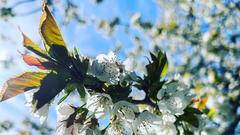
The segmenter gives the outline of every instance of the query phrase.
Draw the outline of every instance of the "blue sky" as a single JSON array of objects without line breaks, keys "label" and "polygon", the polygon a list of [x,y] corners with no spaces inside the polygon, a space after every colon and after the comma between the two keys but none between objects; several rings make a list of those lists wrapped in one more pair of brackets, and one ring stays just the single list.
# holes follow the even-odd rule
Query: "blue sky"
[{"label": "blue sky", "polygon": [[[7,69],[0,66],[0,85],[2,86],[5,80],[13,76],[23,72],[27,70],[36,70],[35,68],[31,68],[27,66],[20,58],[20,54],[17,52],[18,50],[23,51],[24,49],[21,44],[22,43],[22,39],[17,27],[19,26],[22,30],[25,33],[35,41],[40,44],[40,37],[38,34],[39,19],[41,14],[42,13],[38,12],[29,16],[19,17],[15,17],[6,22],[0,19],[0,33],[4,33],[4,35],[13,40],[12,41],[4,40],[0,40],[0,60],[10,56],[14,57],[15,66],[13,65]],[[107,38],[100,32],[96,30],[96,26],[92,25],[76,25],[77,22],[73,21],[68,25],[61,28],[62,33],[66,42],[71,49],[74,46],[76,46],[81,54],[89,55],[94,56],[100,53],[106,53],[110,50],[114,48],[114,39],[120,40],[125,46],[125,48],[133,48],[133,43],[120,27],[117,29],[112,38]],[[149,21],[154,22],[160,17],[158,13],[159,12],[153,0],[105,0],[102,4],[98,5],[93,4],[92,0],[84,0],[80,2],[76,0],[74,1],[81,3],[81,8],[79,11],[83,18],[94,17],[110,20],[117,16],[125,21],[129,21],[129,15],[135,12],[141,13],[143,19]],[[6,101],[0,104],[0,120],[5,120],[9,119],[19,124],[24,117],[31,117],[29,112],[29,108],[24,106],[25,101],[23,95],[21,95]],[[41,1],[31,2],[31,3],[20,6],[16,9],[16,12],[23,12],[27,9],[28,10],[33,9],[41,6]],[[54,107],[50,109],[49,119],[48,121],[52,127],[54,125],[56,118]],[[58,12],[55,16],[59,24],[63,18],[62,14]]]}]

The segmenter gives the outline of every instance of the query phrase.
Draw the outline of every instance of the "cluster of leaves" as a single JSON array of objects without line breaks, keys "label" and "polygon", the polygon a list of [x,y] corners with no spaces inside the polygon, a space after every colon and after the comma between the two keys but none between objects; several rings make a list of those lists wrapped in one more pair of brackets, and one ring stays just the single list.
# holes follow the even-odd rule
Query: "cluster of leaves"
[{"label": "cluster of leaves", "polygon": [[148,76],[144,76],[144,78],[139,80],[139,85],[136,86],[140,89],[141,89],[145,90],[148,95],[155,101],[159,100],[156,98],[158,92],[162,87],[165,82],[163,79],[163,81],[159,81],[162,79],[160,78],[166,75],[168,67],[168,63],[167,59],[166,54],[164,54],[160,51],[156,54],[158,55],[154,55],[153,53],[150,53],[152,61],[151,63],[150,60],[148,65],[146,65],[147,75]]},{"label": "cluster of leaves", "polygon": [[94,87],[90,84],[88,84],[88,81],[94,81],[97,79],[92,77],[86,76],[86,72],[88,67],[88,59],[80,59],[76,51],[75,50],[75,54],[70,54],[67,49],[64,42],[56,23],[54,19],[46,5],[44,5],[43,9],[43,13],[40,24],[41,25],[40,32],[43,39],[46,51],[39,48],[37,44],[32,41],[23,33],[24,41],[24,46],[29,50],[33,52],[42,58],[37,58],[26,54],[22,54],[24,61],[28,64],[32,66],[37,66],[39,69],[46,70],[46,72],[27,72],[15,78],[10,79],[5,85],[5,89],[1,91],[1,100],[5,100],[13,96],[20,94],[29,90],[39,88],[38,92],[34,93],[34,98],[36,101],[36,109],[40,108],[44,105],[49,102],[67,86],[71,86],[71,84],[78,84],[79,89],[84,85],[88,85],[88,87]]}]

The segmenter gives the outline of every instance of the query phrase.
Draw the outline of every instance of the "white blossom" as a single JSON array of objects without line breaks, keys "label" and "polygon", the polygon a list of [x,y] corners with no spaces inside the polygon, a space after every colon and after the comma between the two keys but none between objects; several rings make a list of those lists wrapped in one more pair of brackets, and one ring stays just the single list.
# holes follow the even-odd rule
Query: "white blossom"
[{"label": "white blossom", "polygon": [[164,124],[169,123],[174,123],[176,121],[176,117],[173,115],[166,113],[167,114],[162,114],[162,119]]},{"label": "white blossom", "polygon": [[133,123],[133,127],[135,130],[135,134],[142,135],[176,135],[177,133],[176,127],[175,127],[174,123],[176,120],[175,116],[169,114],[165,114],[160,116],[154,114],[148,111],[144,111],[135,119]]},{"label": "white blossom", "polygon": [[111,97],[109,95],[102,93],[97,93],[95,94],[94,94],[87,98],[86,105],[89,111],[93,112],[94,114],[95,112],[95,117],[98,118],[102,117],[108,114],[110,114],[111,108],[113,104],[112,101]]},{"label": "white blossom", "polygon": [[120,81],[120,70],[119,65],[116,59],[116,56],[111,50],[107,55],[103,54],[98,55],[95,60],[93,60],[90,66],[88,73],[94,76],[103,81],[105,81],[111,84],[115,84],[119,82],[117,81]]},{"label": "white blossom", "polygon": [[[63,103],[59,105],[58,105],[56,109],[57,111],[57,123],[56,134],[59,135],[101,135],[98,125],[91,126],[96,123],[90,123],[92,122],[91,119],[84,121],[80,114],[76,114],[74,118],[70,118],[75,112],[75,108],[71,105],[67,103]],[[68,124],[69,122],[73,122],[69,125]]]},{"label": "white blossom", "polygon": [[116,103],[115,103],[113,108],[112,115],[115,115],[119,118],[124,120],[131,121],[135,118],[135,113],[138,112],[139,112],[139,110],[137,106],[129,102],[125,101],[120,101]]},{"label": "white blossom", "polygon": [[175,115],[180,115],[184,113],[183,111],[187,106],[190,102],[192,97],[190,94],[190,92],[186,85],[176,82],[174,82],[169,84],[164,88],[162,89],[158,92],[157,97],[160,101],[157,103],[160,111],[164,113],[169,113]]},{"label": "white blossom", "polygon": [[148,111],[143,111],[145,112],[140,113],[140,115],[135,119],[133,123],[133,127],[135,134],[140,135],[159,135],[161,132],[160,133],[161,129],[161,128],[163,124],[162,118],[156,115],[155,115]]},{"label": "white blossom", "polygon": [[77,135],[78,133],[78,131],[81,125],[79,124],[81,123],[75,123],[74,121],[73,125],[70,125],[70,127],[67,127],[67,119],[71,116],[69,115],[73,114],[75,110],[74,109],[70,104],[66,103],[61,103],[63,104],[58,105],[56,109],[57,111],[57,120],[56,135]]},{"label": "white blossom", "polygon": [[177,133],[176,126],[172,123],[166,123],[168,124],[164,124],[161,129],[161,131],[159,131],[159,135],[177,135]]},{"label": "white blossom", "polygon": [[115,120],[117,121],[113,121],[106,130],[105,134],[103,135],[130,135],[134,132],[133,131],[131,126],[128,122],[120,120]]},{"label": "white blossom", "polygon": [[163,130],[161,131],[163,135],[176,135],[177,133],[176,126],[175,128],[174,122],[176,121],[176,117],[173,115],[166,113],[167,114],[162,114],[162,117],[161,115],[163,122],[163,124],[161,129]]},{"label": "white blossom", "polygon": [[[49,106],[50,108],[50,103],[46,104],[42,107],[34,112],[32,109],[32,115],[37,118],[39,118],[41,124],[44,124],[42,123],[46,122],[48,116]],[[33,108],[35,107],[33,103],[33,97],[34,93],[38,91],[37,89],[35,90],[33,90],[25,92],[26,106],[29,107]]]}]

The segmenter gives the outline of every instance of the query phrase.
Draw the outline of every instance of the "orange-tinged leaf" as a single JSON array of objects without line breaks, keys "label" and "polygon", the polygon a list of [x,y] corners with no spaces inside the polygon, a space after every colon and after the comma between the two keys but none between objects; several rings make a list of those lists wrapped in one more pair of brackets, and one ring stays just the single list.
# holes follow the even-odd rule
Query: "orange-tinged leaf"
[{"label": "orange-tinged leaf", "polygon": [[20,30],[21,33],[23,37],[23,43],[24,47],[25,47],[30,50],[34,52],[35,53],[46,54],[44,50],[43,50],[34,42],[28,37]]},{"label": "orange-tinged leaf", "polygon": [[41,60],[30,55],[24,54],[22,54],[23,59],[25,62],[26,63],[31,66],[35,66],[39,68],[40,69],[44,70],[45,68],[42,64],[43,60]]},{"label": "orange-tinged leaf", "polygon": [[208,100],[208,96],[205,97],[200,99],[200,102],[198,102],[197,108],[200,110],[204,109],[206,106]]},{"label": "orange-tinged leaf", "polygon": [[200,98],[193,98],[191,101],[191,103],[196,103],[200,101]]},{"label": "orange-tinged leaf", "polygon": [[46,73],[40,72],[26,72],[20,75],[10,79],[6,81],[3,87],[0,91],[0,101],[3,101],[10,98],[18,95],[26,91],[36,88],[40,87],[41,83],[41,81],[46,75]]},{"label": "orange-tinged leaf", "polygon": [[40,21],[40,33],[44,41],[44,44],[47,51],[49,51],[49,49],[52,45],[56,45],[65,46],[65,43],[63,39],[60,31],[55,20],[50,11],[45,3],[43,5],[43,12]]}]

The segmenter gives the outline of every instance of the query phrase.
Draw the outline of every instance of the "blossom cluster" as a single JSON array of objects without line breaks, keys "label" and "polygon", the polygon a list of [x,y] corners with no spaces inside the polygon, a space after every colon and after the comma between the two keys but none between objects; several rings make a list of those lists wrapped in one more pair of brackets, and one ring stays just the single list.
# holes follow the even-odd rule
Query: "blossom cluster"
[{"label": "blossom cluster", "polygon": [[[157,96],[158,100],[156,103],[158,112],[154,108],[150,106],[143,106],[132,103],[128,101],[123,100],[113,103],[111,96],[107,94],[95,92],[93,93],[88,92],[86,98],[82,101],[82,105],[80,108],[84,109],[80,113],[76,113],[79,111],[77,107],[74,106],[69,103],[62,103],[57,106],[57,117],[58,115],[56,134],[60,135],[77,134],[75,135],[91,134],[98,135],[102,134],[101,130],[97,121],[99,119],[103,118],[110,117],[110,121],[108,121],[108,125],[105,129],[104,135],[129,135],[133,134],[144,135],[148,134],[151,135],[173,135],[177,134],[177,128],[175,124],[178,116],[184,114],[184,110],[191,102],[194,95],[190,94],[190,89],[184,84],[176,81],[168,84],[158,91]],[[97,77],[97,78],[110,84],[118,84],[123,76],[131,75],[129,74],[133,72],[124,70],[124,65],[118,66],[122,64],[116,60],[116,56],[112,51],[106,55],[102,54],[98,55],[90,64],[88,73],[92,75]],[[43,117],[47,118],[46,111],[37,112],[41,120]],[[42,109],[48,110],[48,108],[43,107]],[[119,70],[123,70],[121,74]],[[26,95],[30,95],[27,92]]]},{"label": "blossom cluster", "polygon": [[[129,70],[129,65],[124,65],[129,62],[122,62],[118,60],[114,51],[107,54],[101,54],[94,58],[80,56],[76,48],[71,52],[68,50],[55,21],[49,9],[44,2],[43,7],[43,13],[40,20],[40,32],[45,46],[45,50],[42,49],[35,43],[22,33],[24,39],[23,43],[26,48],[40,57],[36,57],[26,54],[22,54],[24,60],[28,65],[38,67],[38,72],[26,72],[14,78],[9,79],[5,84],[4,88],[0,92],[0,101],[6,100],[19,94],[25,93],[28,106],[32,107],[32,111],[33,115],[40,118],[40,122],[43,123],[47,120],[48,111],[50,106],[54,101],[56,96],[60,95],[60,99],[57,106],[57,123],[56,134],[59,135],[102,135],[130,135],[134,134],[139,135],[171,135],[193,133],[202,133],[201,129],[205,124],[204,110],[207,101],[201,98],[195,99],[194,95],[190,87],[179,80],[166,78],[166,74],[168,70],[168,60],[166,54],[162,52],[159,48],[154,52],[150,52],[150,57],[147,64],[143,66],[146,71],[145,73],[140,73],[133,70]],[[67,103],[67,99],[73,96],[78,97],[77,104]],[[104,119],[104,124],[99,122]]]}]

